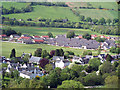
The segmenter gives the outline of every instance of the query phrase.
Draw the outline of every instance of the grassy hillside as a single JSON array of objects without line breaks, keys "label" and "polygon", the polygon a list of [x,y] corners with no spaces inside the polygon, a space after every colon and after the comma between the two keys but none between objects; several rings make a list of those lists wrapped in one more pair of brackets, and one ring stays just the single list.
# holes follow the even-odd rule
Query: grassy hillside
[{"label": "grassy hillside", "polygon": [[[54,50],[58,48],[58,49],[61,48],[65,51],[72,51],[77,55],[82,55],[82,54],[84,50],[85,49],[81,49],[67,48],[61,47],[48,45],[44,44],[25,44],[15,43],[3,42],[2,45],[2,49],[3,47],[2,52],[2,56],[4,56],[9,57],[10,53],[13,48],[15,48],[16,52],[17,57],[18,56],[22,56],[21,55],[23,52],[28,53],[32,53],[34,56],[34,51],[38,48],[42,48],[43,50],[47,50],[49,52],[52,50]],[[97,53],[97,51],[93,50],[91,51],[93,51],[93,55],[96,55]]]},{"label": "grassy hillside", "polygon": [[[78,11],[80,15],[84,15],[85,17],[89,17],[99,19],[103,17],[106,19],[108,19],[108,18],[112,20],[112,19],[117,18],[118,18],[118,12],[116,11],[108,10],[104,10],[90,9],[80,9],[76,10]],[[88,12],[89,12],[89,13],[88,14]]]},{"label": "grassy hillside", "polygon": [[35,35],[46,35],[48,32],[52,32],[54,36],[55,35],[65,34],[70,30],[76,31],[74,32],[77,34],[82,34],[87,33],[94,34],[98,34],[98,33],[90,31],[91,30],[85,29],[79,29],[65,28],[58,28],[44,27],[27,27],[21,26],[23,27],[15,26],[14,27],[12,26],[11,28],[16,31],[19,31],[26,34]]},{"label": "grassy hillside", "polygon": [[60,7],[50,6],[52,7],[46,6],[39,5],[35,6],[32,7],[34,7],[34,11],[33,12],[25,13],[13,14],[3,15],[6,17],[14,18],[18,19],[22,19],[27,20],[29,18],[36,19],[41,17],[42,18],[51,18],[52,19],[63,18],[67,17],[70,21],[79,21],[78,17],[75,15],[74,15],[72,11],[69,11],[71,10],[67,7]]},{"label": "grassy hillside", "polygon": [[5,8],[9,9],[10,7],[14,7],[18,9],[25,7],[31,3],[27,3],[17,2],[2,2],[2,6]]},{"label": "grassy hillside", "polygon": [[91,6],[95,8],[99,8],[100,5],[102,8],[110,9],[114,9],[117,10],[118,6],[119,5],[115,2],[71,2],[70,5],[74,7],[91,7]]}]

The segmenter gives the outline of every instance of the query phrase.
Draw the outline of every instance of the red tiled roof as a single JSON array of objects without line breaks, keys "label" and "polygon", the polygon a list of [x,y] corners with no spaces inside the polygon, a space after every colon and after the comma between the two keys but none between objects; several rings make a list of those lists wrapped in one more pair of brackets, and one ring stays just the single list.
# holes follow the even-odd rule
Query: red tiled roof
[{"label": "red tiled roof", "polygon": [[35,42],[44,42],[44,40],[38,40],[34,39]]},{"label": "red tiled roof", "polygon": [[80,38],[82,38],[82,36],[77,36]]},{"label": "red tiled roof", "polygon": [[49,36],[43,36],[41,37],[49,38]]},{"label": "red tiled roof", "polygon": [[40,38],[40,36],[34,36],[34,38]]},{"label": "red tiled roof", "polygon": [[24,39],[30,39],[30,37],[21,37],[17,40]]},{"label": "red tiled roof", "polygon": [[0,35],[0,37],[6,37],[8,35],[2,34],[4,35]]}]

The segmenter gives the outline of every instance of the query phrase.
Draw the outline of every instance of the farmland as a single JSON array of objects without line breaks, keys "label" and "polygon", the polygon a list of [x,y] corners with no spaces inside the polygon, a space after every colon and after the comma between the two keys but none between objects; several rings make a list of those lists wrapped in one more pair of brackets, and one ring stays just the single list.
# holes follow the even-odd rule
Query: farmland
[{"label": "farmland", "polygon": [[[16,43],[2,42],[2,48],[4,48],[4,50],[2,50],[2,56],[10,57],[9,56],[11,51],[14,47],[16,50],[16,54],[17,56],[21,56],[21,55],[23,52],[28,53],[32,53],[34,56],[34,51],[38,48],[42,48],[43,50],[47,50],[49,53],[52,49],[53,50],[61,48],[65,51],[72,51],[77,55],[82,55],[82,54],[84,50],[85,49],[80,49],[68,48],[56,46],[54,46],[43,44],[24,44]],[[93,51],[93,55],[96,55],[97,53],[97,51],[93,50],[91,51]]]},{"label": "farmland", "polygon": [[24,26],[20,27],[19,26],[15,26],[10,28],[14,29],[12,30],[19,31],[24,34],[35,35],[45,35],[49,32],[53,33],[53,35],[55,35],[66,34],[68,30],[69,32],[71,30],[75,31],[75,33],[79,35],[79,34],[90,33],[94,34],[98,34],[98,33],[90,31],[89,29],[79,29],[65,28],[58,28],[44,27],[28,27]]},{"label": "farmland", "polygon": [[[95,34],[98,35],[103,35],[92,31],[88,29],[81,29],[67,28],[59,28],[45,27],[34,27],[20,26],[9,26],[9,27],[18,32],[18,31],[24,34],[35,35],[39,35],[39,36],[43,35],[47,35],[48,32],[51,32],[54,36],[62,34],[62,35],[67,33],[67,32],[71,30],[72,31],[74,31],[76,35],[83,35],[85,33]],[[114,36],[114,37],[118,35],[104,35],[107,36]]]},{"label": "farmland", "polygon": [[47,6],[37,5],[38,6],[33,6],[34,9],[33,12],[25,13],[13,14],[3,15],[6,17],[20,19],[28,20],[26,19],[31,18],[35,20],[39,18],[48,18],[53,19],[62,18],[66,18],[66,17],[71,21],[77,22],[76,21],[78,22],[79,20],[77,16],[72,13],[74,12],[70,11],[71,10],[67,7],[61,7],[49,6],[51,7]]},{"label": "farmland", "polygon": [[[105,10],[89,9],[78,9],[77,12],[79,12],[80,15],[84,15],[85,17],[89,17],[93,18],[100,19],[103,17],[106,19],[110,19],[113,20],[113,19],[118,17],[118,12],[117,11]],[[89,11],[89,15],[88,13]]]},{"label": "farmland", "polygon": [[3,7],[7,9],[11,8],[9,7],[14,7],[18,9],[25,7],[31,3],[22,3],[18,2],[20,3],[16,2],[2,2]]}]

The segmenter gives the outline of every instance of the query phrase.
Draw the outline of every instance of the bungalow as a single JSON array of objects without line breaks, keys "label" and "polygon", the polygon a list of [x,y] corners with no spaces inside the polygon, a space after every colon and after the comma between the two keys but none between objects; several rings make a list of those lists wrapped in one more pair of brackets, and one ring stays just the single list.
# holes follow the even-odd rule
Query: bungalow
[{"label": "bungalow", "polygon": [[39,62],[41,59],[41,57],[30,56],[32,57],[29,59],[29,63],[35,63],[39,64]]}]

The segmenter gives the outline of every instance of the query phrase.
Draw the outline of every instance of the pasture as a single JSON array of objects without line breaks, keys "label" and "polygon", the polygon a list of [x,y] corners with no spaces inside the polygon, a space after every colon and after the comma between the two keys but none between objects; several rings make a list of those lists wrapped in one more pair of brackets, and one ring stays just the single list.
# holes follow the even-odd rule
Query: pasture
[{"label": "pasture", "polygon": [[89,29],[81,29],[67,28],[59,28],[45,27],[34,27],[20,26],[13,26],[9,27],[16,31],[18,32],[18,31],[24,34],[35,35],[39,35],[39,36],[43,35],[47,35],[48,32],[51,32],[55,37],[55,35],[66,34],[69,30],[70,32],[70,30],[75,32],[76,35],[77,33],[77,35],[86,33],[100,35],[98,33],[90,31]]},{"label": "pasture", "polygon": [[[117,11],[107,10],[103,10],[97,9],[99,10],[95,9],[77,9],[77,13],[78,11],[80,15],[84,15],[86,17],[91,17],[93,20],[93,18],[100,19],[104,17],[105,19],[109,19],[113,20],[114,18],[118,18],[118,12]],[[88,14],[88,12],[89,12],[89,13]]]},{"label": "pasture", "polygon": [[[72,51],[76,54],[74,55],[82,55],[82,54],[84,50],[85,49],[80,49],[70,48],[55,46],[53,46],[45,44],[28,44],[14,43],[6,42],[2,42],[2,56],[9,57],[12,49],[15,48],[16,52],[16,56],[21,56],[23,52],[28,53],[32,53],[32,55],[34,55],[34,51],[38,48],[42,48],[43,50],[47,50],[49,53],[51,50],[60,49],[61,48],[65,51]],[[97,51],[93,50],[92,51],[93,55],[96,55],[97,53]]]},{"label": "pasture", "polygon": [[9,7],[14,7],[18,9],[20,9],[24,7],[25,7],[31,3],[29,3],[17,2],[1,2],[3,7],[7,9],[11,8]]},{"label": "pasture", "polygon": [[31,19],[35,20],[39,18],[47,18],[54,19],[63,18],[63,19],[67,18],[71,21],[78,22],[79,21],[78,17],[74,14],[73,13],[69,8],[70,7],[61,7],[49,6],[51,7],[47,6],[37,5],[38,6],[33,6],[34,10],[32,12],[24,13],[13,14],[3,15],[3,16],[11,18],[22,19],[27,20],[29,18],[33,18]]}]

